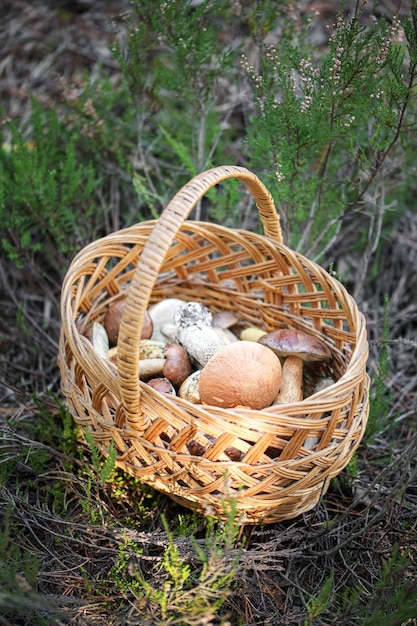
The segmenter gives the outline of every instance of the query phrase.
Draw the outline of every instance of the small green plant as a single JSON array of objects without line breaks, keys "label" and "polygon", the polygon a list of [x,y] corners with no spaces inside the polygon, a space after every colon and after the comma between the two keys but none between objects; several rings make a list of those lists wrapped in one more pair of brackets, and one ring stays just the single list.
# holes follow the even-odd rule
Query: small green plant
[{"label": "small green plant", "polygon": [[79,432],[80,428],[74,421],[70,413],[67,405],[63,402],[61,398],[56,398],[59,416],[61,420],[62,427],[62,431],[60,439],[60,450],[67,456],[63,461],[64,468],[68,471],[75,471],[75,463],[74,461],[80,457],[81,453],[78,443],[80,436]]},{"label": "small green plant", "polygon": [[308,617],[304,621],[304,626],[310,626],[317,622],[314,620],[322,615],[329,605],[332,592],[334,592],[334,574],[332,571],[326,579],[319,593],[308,601],[306,608]]},{"label": "small green plant", "polygon": [[1,585],[7,584],[10,585],[11,581],[21,572],[29,585],[32,586],[35,582],[39,568],[36,555],[32,555],[28,553],[24,553],[19,546],[13,539],[14,531],[12,517],[12,506],[9,502],[2,515],[2,529],[0,532],[0,567]]},{"label": "small green plant", "polygon": [[35,590],[37,578],[39,574],[41,565],[37,554],[25,546],[25,542],[21,540],[20,534],[21,530],[18,524],[13,522],[13,506],[11,502],[7,504],[3,502],[0,508],[0,608],[1,622],[5,624],[14,623],[21,619],[27,620],[32,619],[31,623],[45,626],[50,623],[49,618],[56,616],[58,612],[52,600],[37,594]]},{"label": "small green plant", "polygon": [[[32,98],[30,114],[24,122],[18,118],[4,122],[0,152],[0,215],[2,226],[0,238],[0,246],[12,264],[31,273],[34,281],[45,282],[50,287],[59,287],[64,272],[75,253],[88,243],[121,227],[136,222],[140,213],[132,184],[132,162],[135,146],[134,107],[125,105],[130,101],[125,82],[116,90],[104,70],[94,79],[88,76],[80,77],[69,84],[62,80],[62,97],[59,104],[47,106]],[[121,212],[119,204],[129,208]]]},{"label": "small green plant", "polygon": [[233,548],[238,529],[234,517],[230,516],[225,522],[216,525],[215,521],[208,522],[207,531],[207,538],[203,543],[192,540],[193,554],[188,550],[186,560],[181,553],[178,541],[173,532],[169,530],[166,520],[162,518],[166,534],[166,543],[157,572],[155,568],[150,577],[137,564],[136,568],[133,562],[143,550],[128,540],[121,551],[112,575],[120,590],[131,593],[136,597],[140,614],[145,616],[147,609],[155,625],[168,623],[180,626],[198,626],[205,619],[217,619],[216,623],[224,624],[225,620],[219,614],[229,592],[230,587],[234,579],[238,553]]},{"label": "small green plant", "polygon": [[338,488],[343,492],[347,492],[349,495],[352,494],[354,485],[359,475],[359,471],[358,458],[357,453],[354,453],[347,465],[342,472],[332,479],[331,484]]},{"label": "small green plant", "polygon": [[355,619],[360,618],[360,623],[366,626],[377,626],[383,623],[387,626],[403,626],[407,624],[412,624],[416,616],[415,610],[417,599],[417,594],[412,582],[405,575],[406,568],[410,563],[409,555],[401,554],[399,547],[395,546],[390,556],[383,562],[379,576],[372,588],[366,591],[360,588],[351,590],[343,596],[343,601],[346,605],[339,617],[340,621],[346,620],[346,623],[355,623]]},{"label": "small green plant", "polygon": [[107,456],[103,459],[101,451],[90,432],[87,430],[83,433],[89,450],[91,461],[91,465],[85,464],[85,479],[83,483],[85,494],[85,498],[80,498],[80,503],[84,511],[89,514],[91,523],[96,524],[103,518],[103,511],[100,505],[100,488],[113,479],[116,466],[117,449],[113,441],[111,441],[107,451]]}]

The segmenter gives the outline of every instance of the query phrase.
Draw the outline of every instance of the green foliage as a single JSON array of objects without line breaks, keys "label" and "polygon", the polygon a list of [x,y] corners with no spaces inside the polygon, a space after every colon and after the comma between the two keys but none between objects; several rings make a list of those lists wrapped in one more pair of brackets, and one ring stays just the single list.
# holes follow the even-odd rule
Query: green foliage
[{"label": "green foliage", "polygon": [[115,463],[117,452],[114,441],[111,441],[108,447],[108,451],[107,455],[104,459],[101,450],[95,441],[91,432],[87,430],[84,433],[91,457],[92,471],[102,485],[111,480],[115,470]]},{"label": "green foliage", "polygon": [[[190,105],[193,99],[196,110],[200,110],[208,98],[213,98],[212,86],[230,65],[232,57],[231,51],[222,47],[218,41],[218,26],[229,12],[229,3],[221,0],[215,4],[206,0],[193,7],[190,0],[133,0],[131,13],[128,17],[128,29],[126,37],[120,44],[116,43],[113,50],[132,93],[139,104],[144,105],[154,104],[153,110],[164,103],[162,88],[182,99],[177,105],[184,111],[185,105]],[[149,67],[151,71],[143,72],[143,67]]]},{"label": "green foliage", "polygon": [[5,510],[2,519],[2,529],[0,533],[0,583],[9,585],[21,571],[29,585],[34,585],[38,571],[37,557],[28,553],[22,552],[18,544],[14,542],[13,537],[14,532],[12,520],[12,506],[10,503]]},{"label": "green foliage", "polygon": [[226,599],[235,576],[235,571],[238,555],[236,551],[232,557],[231,552],[238,530],[234,516],[231,514],[224,523],[217,524],[213,521],[207,526],[207,540],[203,543],[193,542],[195,554],[189,554],[187,560],[182,556],[174,533],[169,530],[167,521],[162,517],[167,539],[158,568],[150,580],[136,562],[143,550],[127,539],[112,572],[112,577],[119,589],[126,593],[131,592],[136,598],[144,619],[148,610],[155,625],[168,623],[180,626],[201,624],[203,620],[217,617],[219,625],[225,623],[218,615]]},{"label": "green foliage", "polygon": [[395,547],[389,558],[383,563],[379,578],[371,589],[366,602],[364,603],[363,590],[352,590],[344,599],[349,608],[343,615],[351,618],[355,616],[360,617],[360,623],[366,626],[378,626],[382,623],[387,626],[403,626],[416,616],[417,593],[412,582],[405,577],[405,570],[409,562],[409,556],[401,554],[399,548]]},{"label": "green foliage", "polygon": [[[260,50],[259,68],[254,67],[244,56],[242,65],[253,91],[256,111],[250,120],[248,132],[248,157],[253,168],[265,177],[282,212],[285,236],[290,245],[320,257],[338,234],[343,218],[358,211],[371,213],[374,209],[369,200],[377,180],[384,172],[383,165],[393,153],[407,121],[414,124],[415,109],[412,101],[413,87],[416,76],[416,64],[412,60],[407,69],[404,62],[405,47],[395,41],[400,25],[396,17],[391,23],[381,19],[372,25],[364,26],[361,16],[365,3],[358,3],[356,11],[351,18],[346,18],[341,11],[331,29],[328,52],[316,51],[312,45],[307,22],[297,35],[289,20],[282,25],[280,36],[274,45],[263,45]],[[395,158],[402,159],[398,150]],[[408,27],[413,32],[414,24]]]},{"label": "green foliage", "polygon": [[382,562],[379,573],[372,584],[359,585],[354,588],[349,587],[345,582],[342,586],[331,570],[318,592],[313,593],[306,605],[306,617],[304,621],[304,626],[328,623],[352,624],[359,623],[368,626],[377,626],[383,623],[389,626],[403,626],[410,619],[415,618],[415,609],[417,598],[417,593],[411,580],[407,579],[406,571],[411,562],[409,555],[401,553],[399,547],[394,547],[391,555]]},{"label": "green foliage", "polygon": [[32,623],[46,626],[49,621],[47,615],[51,617],[57,612],[51,601],[36,594],[34,587],[39,574],[40,564],[37,554],[21,546],[16,539],[16,528],[13,523],[12,514],[12,506],[10,502],[4,509],[1,515],[0,534],[0,607],[1,623],[9,624],[8,618],[13,620],[13,624],[17,618],[33,619]]},{"label": "green foliage", "polygon": [[[80,248],[109,232],[137,221],[140,211],[132,184],[132,164],[136,141],[134,115],[128,90],[123,82],[117,90],[104,73],[97,78],[79,78],[75,85],[63,87],[63,105],[47,108],[33,99],[30,114],[24,123],[18,118],[5,123],[2,129],[3,141],[0,151],[0,215],[2,224],[0,245],[10,259],[17,267],[32,271],[33,280],[39,280],[39,267],[43,268],[43,281],[51,283],[62,276],[70,260]],[[126,207],[121,217],[118,202]]]},{"label": "green foliage", "polygon": [[85,480],[82,482],[84,489],[85,497],[80,499],[80,504],[85,512],[89,514],[91,523],[95,524],[102,520],[104,512],[101,503],[99,494],[100,488],[113,479],[115,473],[117,450],[113,441],[110,442],[107,450],[107,454],[104,459],[101,451],[90,432],[87,429],[84,434],[90,455],[91,465],[87,463],[84,467]]},{"label": "green foliage", "polygon": [[42,250],[45,255],[50,255],[52,264],[57,250],[64,254],[73,254],[84,234],[83,230],[91,218],[91,198],[97,183],[97,174],[88,162],[79,163],[76,154],[76,137],[63,125],[55,111],[42,111],[37,103],[33,101],[33,112],[31,116],[31,141],[27,142],[15,123],[10,123],[11,143],[9,151],[0,150],[1,175],[0,180],[0,217],[4,231],[1,244],[9,257],[18,267],[22,267],[28,257]]},{"label": "green foliage", "polygon": [[342,472],[341,472],[331,480],[332,486],[333,484],[336,489],[340,489],[344,493],[352,494],[354,485],[359,475],[359,471],[358,458],[357,453],[354,453],[347,465]]},{"label": "green foliage", "polygon": [[67,471],[74,471],[75,469],[73,459],[79,458],[80,454],[80,448],[78,443],[79,437],[79,428],[75,423],[70,413],[67,405],[61,400],[63,399],[56,399],[62,426],[62,431],[60,439],[60,448],[67,457],[63,462],[64,466]]},{"label": "green foliage", "polygon": [[[212,166],[239,160],[255,170],[270,187],[282,216],[287,242],[311,256],[322,257],[338,234],[343,220],[359,217],[365,221],[394,201],[394,193],[404,181],[387,182],[386,204],[378,197],[377,182],[389,168],[412,156],[408,131],[416,126],[413,93],[417,66],[415,8],[404,21],[406,41],[399,40],[400,22],[395,18],[391,23],[382,19],[366,27],[362,20],[363,2],[349,19],[340,12],[330,30],[327,52],[313,48],[310,35],[313,19],[288,17],[288,4],[266,0],[237,7],[224,0],[215,3],[205,0],[197,5],[189,0],[133,0],[123,33],[115,34],[112,50],[123,73],[116,90],[104,71],[101,79],[78,78],[75,85],[64,88],[65,110],[43,109],[35,102],[25,129],[14,122],[6,124],[0,159],[0,215],[3,227],[2,248],[19,267],[41,259],[60,272],[77,249],[106,232],[142,218],[157,217],[175,191],[193,175]],[[211,196],[212,203],[199,203],[194,215],[198,219],[215,219],[232,226],[256,224],[256,212],[249,216],[247,207],[231,185],[230,192]],[[240,92],[247,82],[246,100],[225,106],[224,88]],[[115,188],[123,203],[123,212],[107,199]],[[243,135],[234,146],[238,132],[236,112],[244,119]],[[272,32],[277,33],[274,45],[264,43]],[[237,61],[240,50],[248,51],[239,68]]]},{"label": "green foliage", "polygon": [[331,572],[324,583],[322,588],[317,596],[311,597],[306,606],[308,618],[304,620],[304,626],[309,626],[315,623],[316,618],[320,616],[327,608],[330,602],[330,597],[334,587],[334,573]]},{"label": "green foliage", "polygon": [[[167,187],[163,184],[165,177],[162,171],[158,169],[159,177],[154,176],[147,163],[163,162],[177,188],[198,172],[228,160],[224,155],[227,134],[218,107],[221,97],[221,82],[231,71],[236,52],[230,48],[224,46],[219,38],[219,30],[231,13],[230,3],[224,0],[215,3],[205,0],[196,6],[189,0],[133,0],[131,13],[126,24],[127,32],[126,36],[115,42],[113,50],[130,90],[137,111],[138,153],[145,180],[155,196],[167,199]],[[197,207],[196,218],[200,218],[201,207]]]}]

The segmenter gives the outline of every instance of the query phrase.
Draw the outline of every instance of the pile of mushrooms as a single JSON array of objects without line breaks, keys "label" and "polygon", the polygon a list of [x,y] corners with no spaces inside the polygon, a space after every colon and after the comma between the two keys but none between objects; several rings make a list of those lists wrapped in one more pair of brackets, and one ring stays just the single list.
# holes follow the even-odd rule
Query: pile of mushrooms
[{"label": "pile of mushrooms", "polygon": [[[284,328],[267,333],[263,328],[246,327],[231,311],[212,312],[204,303],[193,301],[189,302],[174,298],[168,298],[149,307],[142,330],[140,348],[139,375],[141,380],[160,392],[176,395],[191,403],[217,406],[228,409],[240,407],[260,410],[275,404],[286,404],[303,400],[303,363],[314,361],[330,361],[331,353],[327,346],[315,336],[293,329]],[[117,362],[117,338],[126,298],[121,298],[108,308],[102,323],[95,322],[89,326],[84,334],[93,344],[97,352],[104,358]]]}]

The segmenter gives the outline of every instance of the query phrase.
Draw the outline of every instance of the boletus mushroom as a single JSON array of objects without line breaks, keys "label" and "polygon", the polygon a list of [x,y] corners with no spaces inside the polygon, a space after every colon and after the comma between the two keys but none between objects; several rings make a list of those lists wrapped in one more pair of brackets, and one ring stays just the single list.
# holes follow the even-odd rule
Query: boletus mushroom
[{"label": "boletus mushroom", "polygon": [[170,342],[176,339],[177,327],[175,321],[175,316],[180,307],[184,304],[184,301],[176,298],[166,298],[152,305],[149,309],[149,313],[153,326],[152,339],[164,342]]},{"label": "boletus mushroom", "polygon": [[[119,329],[122,317],[126,302],[126,297],[123,297],[110,305],[106,312],[103,322],[105,328],[108,335],[110,344],[114,346],[117,344]],[[148,339],[152,336],[153,330],[153,323],[148,311],[147,310],[141,331],[141,339]]]},{"label": "boletus mushroom", "polygon": [[185,349],[198,368],[203,368],[216,351],[225,345],[230,341],[219,335],[212,326],[213,316],[210,310],[203,303],[193,301],[183,303],[176,314],[175,321],[177,325],[178,341]]},{"label": "boletus mushroom", "polygon": [[146,384],[152,387],[159,392],[175,396],[176,392],[171,382],[165,377],[156,377],[148,380]]},{"label": "boletus mushroom", "polygon": [[279,393],[276,399],[276,403],[282,404],[303,401],[303,368],[304,362],[320,361],[324,362],[330,360],[331,355],[330,351],[326,345],[315,337],[311,335],[295,329],[279,329],[262,336],[258,339],[258,343],[271,349],[277,356],[285,359],[282,368],[282,379]]},{"label": "boletus mushroom", "polygon": [[107,353],[109,349],[109,338],[104,326],[98,322],[94,322],[88,326],[84,332],[84,336],[91,342],[95,349],[98,354],[103,358],[108,358]]},{"label": "boletus mushroom", "polygon": [[193,404],[201,404],[201,400],[198,385],[201,370],[196,370],[191,375],[187,377],[181,385],[178,392],[179,397]]},{"label": "boletus mushroom", "polygon": [[170,380],[170,381],[176,388],[180,387],[186,378],[192,374],[192,365],[188,354],[184,347],[176,343],[171,342],[166,344],[164,350],[166,361],[163,367],[162,372],[163,376]]},{"label": "boletus mushroom", "polygon": [[262,409],[272,404],[278,392],[281,379],[281,365],[279,360],[273,352],[259,343],[247,341],[238,341],[221,347],[210,359],[201,372],[198,384],[200,396],[202,403],[227,408],[231,408],[240,406],[258,410]]}]

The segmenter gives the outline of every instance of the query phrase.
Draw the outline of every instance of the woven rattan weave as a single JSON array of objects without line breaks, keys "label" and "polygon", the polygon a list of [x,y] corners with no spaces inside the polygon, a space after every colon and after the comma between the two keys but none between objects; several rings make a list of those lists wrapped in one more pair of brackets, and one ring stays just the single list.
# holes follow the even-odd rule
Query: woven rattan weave
[{"label": "woven rattan weave", "polygon": [[[368,352],[365,318],[345,288],[320,266],[283,245],[279,219],[270,193],[251,171],[237,166],[220,166],[196,176],[177,193],[157,220],[145,221],[95,241],[81,250],[71,263],[63,283],[61,304],[62,326],[58,359],[61,373],[61,387],[75,422],[89,431],[105,456],[112,441],[117,451],[117,466],[180,503],[206,515],[224,515],[232,505],[243,523],[274,522],[292,518],[313,508],[333,478],[347,465],[363,436],[367,422],[369,381],[366,371]],[[304,330],[324,341],[331,351],[332,361],[320,369],[306,366],[307,385],[312,390],[318,376],[328,376],[335,382],[297,403],[271,406],[263,410],[228,409],[192,404],[183,399],[159,393],[138,379],[140,333],[148,306],[167,297],[201,301],[213,311],[232,310],[245,323],[271,331],[283,326]],[[255,200],[263,227],[264,235],[186,219],[199,200],[216,185],[231,177],[244,183]],[[82,333],[91,321],[103,321],[107,307],[124,293],[128,295],[119,335],[117,366],[100,357]],[[190,454],[187,445],[193,439],[206,450],[202,457]],[[231,446],[241,451],[241,461],[231,461],[224,451]]]}]

